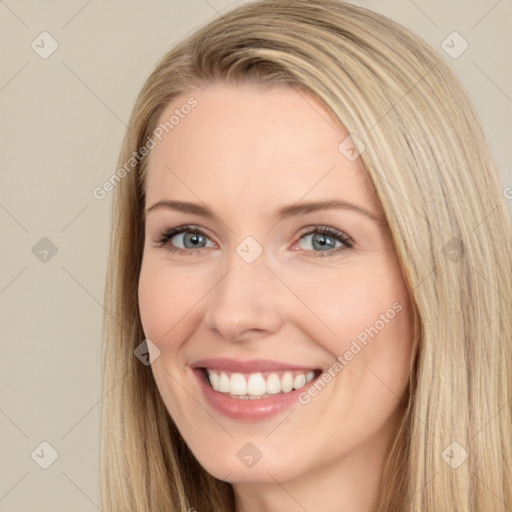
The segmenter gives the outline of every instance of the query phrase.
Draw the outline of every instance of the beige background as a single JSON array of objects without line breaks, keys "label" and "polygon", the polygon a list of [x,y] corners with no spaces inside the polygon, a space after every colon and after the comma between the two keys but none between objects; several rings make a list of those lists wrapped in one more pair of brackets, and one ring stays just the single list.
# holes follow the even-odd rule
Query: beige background
[{"label": "beige background", "polygon": [[[83,1],[0,1],[2,64],[0,70],[1,167],[0,216],[3,249],[0,282],[0,298],[2,337],[0,416],[1,447],[0,512],[53,511],[91,512],[99,510],[98,459],[100,407],[100,339],[111,195],[100,202],[91,193],[114,172],[121,142],[135,97],[157,59],[186,33],[240,2],[219,0]],[[512,185],[512,80],[510,63],[512,4],[511,0],[461,0],[453,1],[401,0],[359,1],[352,2],[380,12],[407,26],[437,48],[461,78],[475,102],[497,160],[504,188]],[[468,50],[455,60],[442,51],[441,42],[455,30],[470,44]],[[58,49],[45,60],[30,47],[33,40],[43,52],[40,35],[45,30],[58,42]],[[36,464],[51,460],[51,448],[38,446],[45,440],[58,452],[58,459],[46,470]],[[46,236],[58,251],[53,256],[48,241],[37,242]],[[50,40],[45,38],[44,51],[50,49]]]}]

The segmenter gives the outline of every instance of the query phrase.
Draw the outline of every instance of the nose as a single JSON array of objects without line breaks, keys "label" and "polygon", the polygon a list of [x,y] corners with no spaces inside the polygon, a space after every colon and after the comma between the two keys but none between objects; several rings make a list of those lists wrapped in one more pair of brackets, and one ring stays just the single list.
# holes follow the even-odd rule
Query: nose
[{"label": "nose", "polygon": [[265,337],[279,330],[283,322],[284,291],[282,285],[272,272],[267,267],[262,254],[255,262],[248,263],[235,254],[232,260],[229,270],[208,295],[208,301],[204,315],[204,321],[208,328],[229,341],[240,341]]}]

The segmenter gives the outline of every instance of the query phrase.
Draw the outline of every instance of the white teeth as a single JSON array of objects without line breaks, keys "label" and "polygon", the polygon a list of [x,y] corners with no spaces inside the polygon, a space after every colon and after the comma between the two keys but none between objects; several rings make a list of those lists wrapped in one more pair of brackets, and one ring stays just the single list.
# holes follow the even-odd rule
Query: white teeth
[{"label": "white teeth", "polygon": [[286,393],[292,390],[293,388],[293,376],[291,372],[286,372],[283,376],[281,380],[281,383],[282,391]]},{"label": "white teeth", "polygon": [[302,387],[306,384],[306,377],[304,374],[300,374],[295,377],[293,381],[293,385],[294,389],[298,389]]},{"label": "white teeth", "polygon": [[225,393],[230,391],[230,380],[226,373],[222,372],[219,379],[219,387],[218,391]]},{"label": "white teeth", "polygon": [[266,385],[265,380],[260,373],[250,374],[247,384],[247,391],[248,395],[260,396],[265,394],[266,390]]},{"label": "white teeth", "polygon": [[210,384],[214,390],[242,398],[251,399],[265,398],[271,395],[282,393],[287,393],[295,389],[299,389],[314,379],[315,375],[315,371],[310,371],[306,373],[294,373],[287,371],[280,377],[278,373],[269,373],[266,379],[261,373],[241,374],[243,373],[233,373],[229,375],[225,372],[207,369],[207,373]]},{"label": "white teeth", "polygon": [[209,375],[210,382],[212,386],[213,389],[219,391],[220,389],[220,380],[219,375],[215,372],[211,372]]},{"label": "white teeth", "polygon": [[230,381],[230,388],[229,393],[236,395],[247,395],[247,383],[243,375],[239,373],[232,373]]},{"label": "white teeth", "polygon": [[276,394],[281,392],[282,391],[280,378],[279,377],[276,373],[273,373],[268,376],[266,383],[266,392],[269,394]]}]

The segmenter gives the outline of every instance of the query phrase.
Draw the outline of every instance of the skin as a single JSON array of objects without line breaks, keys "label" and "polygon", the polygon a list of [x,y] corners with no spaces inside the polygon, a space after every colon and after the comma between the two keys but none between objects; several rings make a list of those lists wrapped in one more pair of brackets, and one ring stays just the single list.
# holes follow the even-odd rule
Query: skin
[{"label": "skin", "polygon": [[[209,473],[234,485],[238,511],[332,511],[375,511],[381,466],[400,422],[399,399],[405,393],[409,376],[413,334],[413,317],[408,295],[386,226],[352,208],[327,209],[277,220],[276,213],[283,206],[312,201],[343,200],[366,210],[378,218],[382,214],[360,157],[351,162],[337,147],[349,134],[315,98],[283,86],[263,90],[254,85],[239,87],[216,83],[201,92],[196,90],[175,99],[161,116],[164,121],[193,94],[199,104],[151,151],[146,182],[146,208],[162,200],[188,201],[208,207],[215,215],[214,219],[157,206],[146,214],[146,236],[139,288],[140,312],[145,334],[161,351],[152,366],[156,384],[169,412],[194,455]],[[352,341],[397,302],[402,308],[307,405],[297,404],[282,414],[263,421],[239,421],[222,416],[206,403],[190,365],[199,359],[213,357],[274,360],[326,370],[351,347]],[[316,226],[329,226],[353,238],[354,247],[335,252],[341,242],[327,252],[313,242],[312,230]],[[156,242],[167,229],[191,223],[206,233],[206,247],[185,249],[183,233],[162,246]],[[250,265],[237,254],[236,247],[249,235],[260,244],[264,252]],[[247,442],[253,443],[263,456],[251,469],[243,466],[236,454]],[[169,252],[173,245],[183,252]]]}]

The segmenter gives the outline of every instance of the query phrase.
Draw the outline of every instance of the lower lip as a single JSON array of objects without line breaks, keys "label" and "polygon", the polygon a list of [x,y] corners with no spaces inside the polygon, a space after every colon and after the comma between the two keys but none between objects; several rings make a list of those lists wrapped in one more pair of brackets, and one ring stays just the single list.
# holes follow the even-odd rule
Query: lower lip
[{"label": "lower lip", "polygon": [[281,393],[267,398],[257,399],[244,399],[232,398],[225,394],[214,390],[209,383],[203,370],[194,369],[194,371],[199,381],[202,391],[207,402],[212,407],[219,413],[229,418],[242,421],[258,421],[270,418],[288,409],[297,402],[299,394],[308,388],[314,381],[312,381],[298,390],[294,390],[287,393]]}]

